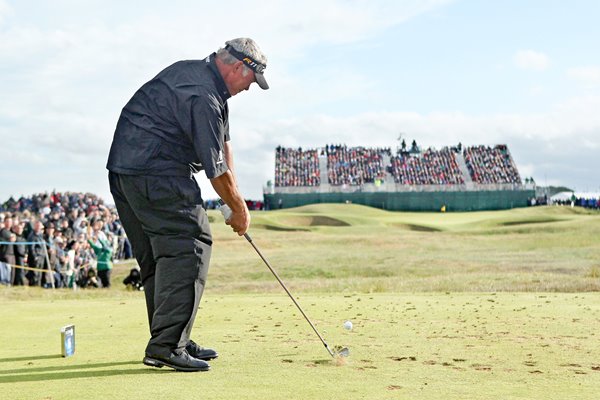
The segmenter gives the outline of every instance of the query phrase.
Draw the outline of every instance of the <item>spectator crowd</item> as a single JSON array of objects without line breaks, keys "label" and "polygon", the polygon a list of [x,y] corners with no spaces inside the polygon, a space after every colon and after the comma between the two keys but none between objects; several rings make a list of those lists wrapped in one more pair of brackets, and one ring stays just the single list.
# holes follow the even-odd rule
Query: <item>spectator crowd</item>
[{"label": "spectator crowd", "polygon": [[[17,199],[11,198],[0,206],[0,266],[6,271],[6,266],[10,265],[10,276],[4,278],[8,284],[50,287],[110,287],[113,260],[132,258],[132,251],[115,209],[105,205],[101,199],[92,194],[62,192],[49,193],[43,193]],[[19,268],[14,266],[23,266],[27,268]]]},{"label": "spectator crowd", "polygon": [[407,152],[401,152],[397,155],[391,158],[391,164],[388,171],[393,175],[395,183],[406,185],[446,185],[463,184],[464,180],[457,163],[454,152],[446,147],[439,151],[429,148],[424,152],[415,154]]},{"label": "spectator crowd", "polygon": [[291,148],[284,148],[280,146],[276,147],[275,165],[275,187],[288,186],[319,186],[321,181],[320,175],[318,151],[314,149],[303,150],[302,148],[295,149]]},{"label": "spectator crowd", "polygon": [[[479,184],[521,184],[521,179],[506,145],[464,147],[459,142],[458,146],[445,147],[438,151],[432,148],[422,151],[414,139],[409,149],[403,139],[402,144],[393,157],[390,148],[370,148],[328,144],[318,150],[313,149],[307,150],[276,147],[275,187],[294,186],[320,186],[319,155],[327,158],[327,176],[329,184],[335,186],[349,185],[358,186],[368,183],[383,183],[389,171],[396,183],[407,185],[459,185],[465,183],[465,178],[458,165],[456,155],[462,153],[472,181]],[[390,162],[384,167],[384,158],[390,156]]]},{"label": "spectator crowd", "polygon": [[[265,210],[265,203],[261,200],[252,200],[246,199],[245,202],[249,210]],[[207,210],[214,210],[219,209],[221,205],[220,199],[208,199],[203,202],[203,207]]]},{"label": "spectator crowd", "polygon": [[600,198],[578,198],[574,203],[575,206],[579,206],[585,208],[596,209],[600,209]]},{"label": "spectator crowd", "polygon": [[[275,173],[275,187],[296,186],[320,186],[319,154],[323,157],[327,157],[327,170],[328,184],[336,186],[384,182],[386,175],[386,171],[390,173],[396,183],[408,185],[449,185],[464,184],[464,178],[457,163],[456,154],[462,153],[473,182],[481,184],[497,184],[502,183],[521,184],[520,176],[506,145],[464,147],[460,144],[451,148],[445,147],[439,151],[432,148],[422,151],[413,139],[410,149],[403,139],[401,147],[393,157],[390,148],[370,148],[328,144],[319,150],[313,149],[303,150],[278,146],[276,150]],[[390,158],[390,163],[384,167],[384,158],[387,154]]]},{"label": "spectator crowd", "polygon": [[328,180],[329,184],[337,186],[346,185],[361,185],[367,183],[383,182],[385,178],[385,171],[383,163],[383,158],[384,154],[391,155],[391,149],[387,148],[375,148],[353,147],[348,148],[346,145],[325,145],[325,153],[327,157],[328,175]]},{"label": "spectator crowd", "polygon": [[483,184],[521,184],[521,180],[517,169],[508,151],[506,145],[497,145],[493,147],[480,145],[480,146],[465,147],[463,153],[465,161],[473,182]]},{"label": "spectator crowd", "polygon": [[580,194],[572,193],[569,198],[556,199],[552,199],[551,203],[555,205],[564,206],[576,206],[596,210],[600,209],[600,195],[591,193]]}]

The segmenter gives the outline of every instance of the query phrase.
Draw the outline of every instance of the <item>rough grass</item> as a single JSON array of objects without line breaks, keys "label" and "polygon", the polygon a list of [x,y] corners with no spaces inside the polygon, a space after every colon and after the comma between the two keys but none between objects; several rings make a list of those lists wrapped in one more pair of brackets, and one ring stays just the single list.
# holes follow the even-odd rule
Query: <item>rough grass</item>
[{"label": "rough grass", "polygon": [[[395,213],[356,205],[332,204],[318,204],[295,209],[253,213],[253,222],[250,232],[255,242],[289,286],[300,292],[419,292],[436,291],[467,292],[488,291],[579,292],[600,290],[600,214],[576,208],[564,207],[541,207],[490,212],[456,213]],[[248,243],[230,231],[217,211],[211,211],[214,245],[209,284],[221,293],[265,292],[280,293],[280,287]],[[132,261],[116,265],[113,274],[116,287],[133,265]],[[10,292],[4,296],[28,296],[19,292]]]},{"label": "rough grass", "polygon": [[[369,292],[442,291],[547,291],[567,292],[600,290],[600,282],[594,269],[600,265],[600,217],[598,213],[564,207],[543,207],[490,212],[458,213],[394,213],[356,205],[320,204],[295,209],[253,213],[253,223],[250,233],[256,243],[283,278],[302,291],[334,292],[357,291]],[[278,291],[278,286],[260,260],[245,240],[234,235],[215,216],[214,233],[215,241],[211,283],[226,292],[249,291]],[[324,220],[344,222],[344,227],[313,223]]]}]

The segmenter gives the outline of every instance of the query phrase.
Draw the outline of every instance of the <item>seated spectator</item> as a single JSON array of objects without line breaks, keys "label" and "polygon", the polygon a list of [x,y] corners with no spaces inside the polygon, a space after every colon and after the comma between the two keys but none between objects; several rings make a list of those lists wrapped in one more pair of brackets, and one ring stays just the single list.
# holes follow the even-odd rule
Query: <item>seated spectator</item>
[{"label": "seated spectator", "polygon": [[439,151],[430,148],[422,153],[415,155],[408,153],[402,153],[391,158],[390,172],[393,176],[396,183],[407,185],[452,185],[463,184],[464,180],[456,162],[455,153],[450,149],[446,147]]},{"label": "seated spectator", "polygon": [[385,171],[383,165],[383,155],[392,151],[390,149],[355,147],[349,148],[345,145],[327,145],[326,148],[329,184],[337,186],[346,185],[362,185],[366,183],[375,183],[377,180],[379,184],[385,180]]},{"label": "seated spectator", "polygon": [[77,284],[79,287],[84,288],[92,287],[97,288],[99,287],[98,279],[97,278],[95,269],[92,267],[85,267],[80,269],[78,273]]},{"label": "seated spectator", "polygon": [[302,148],[295,149],[289,148],[283,148],[279,146],[276,148],[275,167],[275,187],[288,186],[305,186],[314,187],[320,185],[320,174],[318,152],[316,149],[302,150]]},{"label": "seated spectator", "polygon": [[494,147],[480,145],[480,146],[465,147],[463,153],[467,167],[469,170],[473,182],[481,184],[521,184],[521,180],[519,174],[506,145],[497,145]]}]

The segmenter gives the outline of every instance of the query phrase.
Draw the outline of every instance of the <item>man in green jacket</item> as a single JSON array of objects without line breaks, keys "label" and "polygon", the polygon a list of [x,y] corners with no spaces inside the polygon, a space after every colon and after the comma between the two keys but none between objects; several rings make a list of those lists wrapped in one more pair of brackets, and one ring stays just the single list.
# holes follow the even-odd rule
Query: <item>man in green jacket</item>
[{"label": "man in green jacket", "polygon": [[94,222],[93,228],[93,232],[88,240],[88,241],[96,256],[97,260],[97,273],[102,283],[102,287],[106,288],[110,287],[110,278],[112,267],[112,262],[111,262],[113,251],[112,247],[101,231],[103,223],[100,219]]}]

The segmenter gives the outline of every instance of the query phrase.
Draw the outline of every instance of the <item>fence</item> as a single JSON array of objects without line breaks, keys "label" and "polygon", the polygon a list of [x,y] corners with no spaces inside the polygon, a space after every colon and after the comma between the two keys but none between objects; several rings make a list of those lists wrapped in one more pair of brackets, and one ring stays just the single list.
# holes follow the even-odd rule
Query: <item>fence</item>
[{"label": "fence", "polygon": [[475,211],[508,209],[527,206],[530,198],[535,197],[535,190],[498,190],[458,191],[424,191],[402,192],[344,192],[280,193],[264,194],[265,205],[270,209],[287,208],[319,203],[354,203],[394,211],[439,211],[444,205],[446,211]]}]

